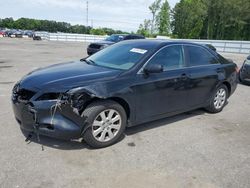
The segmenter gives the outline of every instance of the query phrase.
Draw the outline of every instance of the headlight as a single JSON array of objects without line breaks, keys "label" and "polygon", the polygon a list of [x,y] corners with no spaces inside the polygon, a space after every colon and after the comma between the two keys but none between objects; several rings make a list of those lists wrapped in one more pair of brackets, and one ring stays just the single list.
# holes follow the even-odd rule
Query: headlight
[{"label": "headlight", "polygon": [[109,45],[106,44],[102,46],[101,45],[100,50],[101,50],[108,47]]}]

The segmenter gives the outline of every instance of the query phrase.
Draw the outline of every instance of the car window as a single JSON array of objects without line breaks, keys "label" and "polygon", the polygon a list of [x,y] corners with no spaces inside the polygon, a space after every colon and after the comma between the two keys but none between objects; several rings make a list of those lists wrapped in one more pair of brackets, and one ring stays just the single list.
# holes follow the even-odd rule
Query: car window
[{"label": "car window", "polygon": [[130,36],[129,39],[139,39],[139,37],[137,36]]},{"label": "car window", "polygon": [[129,36],[125,36],[124,40],[128,40],[139,39],[144,39],[144,37],[139,35],[127,35]]},{"label": "car window", "polygon": [[154,46],[145,46],[144,44],[130,43],[117,43],[98,52],[86,59],[93,62],[94,62],[95,65],[111,68],[123,70],[127,70],[134,66],[135,64],[139,62],[141,58],[147,54]]},{"label": "car window", "polygon": [[110,36],[105,39],[106,41],[117,42],[124,40],[124,36],[122,35],[112,35]]},{"label": "car window", "polygon": [[185,50],[187,50],[187,57],[189,60],[189,66],[196,66],[205,65],[214,64],[218,64],[218,62],[216,58],[207,50],[201,47],[197,46],[185,46]]},{"label": "car window", "polygon": [[133,38],[129,35],[127,36],[126,37],[125,35],[124,40],[129,40]]},{"label": "car window", "polygon": [[166,47],[161,50],[154,56],[153,57],[149,62],[149,64],[159,64],[163,66],[164,70],[170,70],[179,68],[184,67],[183,55],[182,46],[180,45],[176,45],[172,46]]}]

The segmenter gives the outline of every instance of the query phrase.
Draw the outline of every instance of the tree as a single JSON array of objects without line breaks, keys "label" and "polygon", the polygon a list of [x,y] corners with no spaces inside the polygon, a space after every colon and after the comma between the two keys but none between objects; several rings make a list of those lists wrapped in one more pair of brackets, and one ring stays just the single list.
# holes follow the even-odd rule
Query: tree
[{"label": "tree", "polygon": [[173,34],[178,36],[180,38],[200,38],[203,28],[204,21],[206,20],[207,16],[207,8],[204,3],[203,0],[181,0],[180,3],[177,3],[172,12],[172,26]]},{"label": "tree", "polygon": [[89,34],[106,35],[106,34],[110,35],[116,33],[120,34],[124,33],[128,33],[119,30],[115,30],[108,28],[102,28],[94,29],[88,26],[80,25],[72,25],[68,23],[64,22],[59,22],[47,20],[40,20],[24,18],[21,18],[15,21],[11,18],[7,18],[3,19],[0,19],[0,28],[18,29],[27,30],[43,31],[52,32],[65,32],[70,33]]},{"label": "tree", "polygon": [[158,28],[158,31],[160,35],[164,35],[166,36],[170,34],[170,8],[169,4],[167,0],[165,0],[165,1],[162,5],[160,9],[160,11],[156,18],[156,24]]},{"label": "tree", "polygon": [[4,27],[8,28],[12,28],[14,26],[14,22],[13,18],[4,18],[6,19],[1,19],[0,23],[0,27],[4,28]]},{"label": "tree", "polygon": [[149,8],[152,14],[151,30],[151,35],[154,34],[155,24],[155,19],[158,11],[159,11],[161,3],[161,0],[155,0]]},{"label": "tree", "polygon": [[105,31],[100,28],[95,29],[93,28],[90,30],[90,34],[97,35],[106,35],[106,33],[104,32]]},{"label": "tree", "polygon": [[137,32],[137,34],[140,34],[146,37],[149,37],[150,36],[150,32],[151,20],[149,20],[145,19],[143,24],[140,24],[139,28]]},{"label": "tree", "polygon": [[172,25],[173,34],[180,38],[204,38],[208,39],[229,40],[250,40],[250,0],[225,0],[221,1],[215,0],[181,0],[174,8],[172,11],[172,20],[171,27]]},{"label": "tree", "polygon": [[206,0],[205,2],[208,10],[206,27],[204,30],[207,34],[207,39],[219,39],[223,40],[223,39],[246,40],[250,40],[250,32],[249,28],[250,20],[250,0],[238,0],[240,1],[228,0],[221,1],[209,0],[211,1]]}]

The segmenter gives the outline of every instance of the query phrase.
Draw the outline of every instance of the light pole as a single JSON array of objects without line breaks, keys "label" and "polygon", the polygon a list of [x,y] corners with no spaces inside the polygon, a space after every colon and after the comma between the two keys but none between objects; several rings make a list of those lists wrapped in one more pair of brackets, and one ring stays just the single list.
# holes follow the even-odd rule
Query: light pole
[{"label": "light pole", "polygon": [[86,2],[86,25],[88,28],[88,10],[89,12],[88,7],[88,0]]}]

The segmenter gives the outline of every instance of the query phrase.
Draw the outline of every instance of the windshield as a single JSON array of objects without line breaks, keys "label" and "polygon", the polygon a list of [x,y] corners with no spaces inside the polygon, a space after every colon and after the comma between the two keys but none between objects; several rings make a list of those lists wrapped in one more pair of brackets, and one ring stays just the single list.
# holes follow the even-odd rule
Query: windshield
[{"label": "windshield", "polygon": [[122,70],[127,70],[129,69],[141,60],[141,58],[145,56],[152,47],[146,46],[144,44],[136,43],[121,42],[111,46],[105,49],[100,51],[86,59],[87,61],[91,62],[96,65],[105,67],[110,68]]},{"label": "windshield", "polygon": [[124,39],[124,36],[120,35],[112,35],[105,39],[106,41],[117,42],[118,42]]}]

